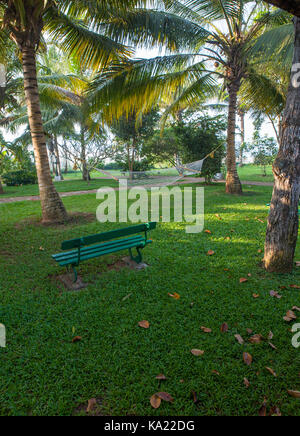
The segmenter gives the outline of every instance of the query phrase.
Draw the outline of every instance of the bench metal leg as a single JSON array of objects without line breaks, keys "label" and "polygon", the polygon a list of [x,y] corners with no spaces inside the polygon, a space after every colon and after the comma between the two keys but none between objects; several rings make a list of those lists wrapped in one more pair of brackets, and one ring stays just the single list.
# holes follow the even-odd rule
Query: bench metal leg
[{"label": "bench metal leg", "polygon": [[138,254],[138,256],[133,256],[132,251],[132,249],[129,249],[129,251],[131,259],[132,260],[139,264],[142,262],[142,255],[141,248],[137,247],[136,249]]},{"label": "bench metal leg", "polygon": [[76,283],[78,279],[78,274],[75,266],[73,265],[72,264],[72,268],[74,275],[74,283]]}]

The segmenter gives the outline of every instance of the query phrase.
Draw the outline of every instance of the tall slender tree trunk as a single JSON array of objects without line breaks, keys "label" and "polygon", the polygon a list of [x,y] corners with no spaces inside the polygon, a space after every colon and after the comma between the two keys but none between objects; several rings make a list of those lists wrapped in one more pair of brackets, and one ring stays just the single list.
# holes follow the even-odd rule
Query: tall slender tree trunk
[{"label": "tall slender tree trunk", "polygon": [[[68,172],[68,159],[69,157],[67,151],[64,152],[65,164],[64,173],[67,174]],[[66,143],[64,140],[64,150],[66,150]]]},{"label": "tall slender tree trunk", "polygon": [[37,78],[36,65],[36,55],[34,47],[29,47],[24,45],[21,49],[24,78],[24,84],[28,113],[30,127],[34,152],[39,185],[43,222],[63,222],[67,217],[67,213],[62,201],[57,192],[52,181],[48,156],[44,132],[40,106]]},{"label": "tall slender tree trunk", "polygon": [[229,97],[228,120],[227,145],[227,167],[226,188],[226,192],[230,194],[235,194],[242,195],[242,186],[237,172],[236,159],[236,148],[235,144],[236,132],[237,106],[237,95],[239,86],[232,82],[229,86]]},{"label": "tall slender tree trunk", "polygon": [[[275,181],[268,223],[266,238],[264,264],[266,269],[270,272],[280,272],[284,273],[289,272],[293,269],[293,264],[298,235],[299,219],[298,213],[300,190],[300,84],[293,83],[293,73],[288,93],[286,108],[284,114],[281,129],[279,153],[273,165],[273,170]],[[300,64],[300,18],[295,18],[295,44],[293,64]]]},{"label": "tall slender tree trunk", "polygon": [[54,148],[56,159],[57,165],[58,175],[60,178],[60,180],[62,180],[64,179],[62,174],[61,163],[59,150],[57,137],[55,134],[54,139]]},{"label": "tall slender tree trunk", "polygon": [[87,166],[86,155],[86,148],[85,141],[84,128],[82,128],[81,131],[81,156],[82,172],[82,176],[83,180],[89,182],[91,179],[89,171]]},{"label": "tall slender tree trunk", "polygon": [[4,193],[3,184],[2,186],[1,178],[0,181],[0,195],[3,195]]},{"label": "tall slender tree trunk", "polygon": [[240,119],[241,125],[241,143],[239,157],[239,166],[242,167],[243,165],[243,154],[245,143],[245,113],[243,109],[240,109],[239,112]]},{"label": "tall slender tree trunk", "polygon": [[49,153],[48,157],[50,168],[50,172],[51,170],[51,165],[52,167],[52,173],[55,177],[56,174],[55,161],[54,146],[52,138],[50,138],[47,145],[48,145],[48,149]]},{"label": "tall slender tree trunk", "polygon": [[128,166],[129,176],[129,180],[132,180],[133,179],[133,175],[131,167],[131,162],[130,149],[130,145],[128,142],[127,147],[127,158]]}]

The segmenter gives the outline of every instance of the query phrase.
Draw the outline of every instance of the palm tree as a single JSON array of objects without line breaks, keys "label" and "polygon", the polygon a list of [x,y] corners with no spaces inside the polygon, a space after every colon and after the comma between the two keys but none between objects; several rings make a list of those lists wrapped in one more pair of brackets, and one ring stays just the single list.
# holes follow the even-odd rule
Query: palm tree
[{"label": "palm tree", "polygon": [[291,15],[279,9],[275,9],[266,15],[262,14],[259,19],[268,21],[266,27],[262,35],[257,38],[251,50],[253,58],[252,65],[253,72],[243,84],[240,92],[239,97],[245,110],[264,114],[269,120],[273,127],[278,143],[280,142],[280,134],[283,112],[285,107],[290,77],[290,71],[292,62],[294,46],[294,27]]},{"label": "palm tree", "polygon": [[[194,105],[196,100],[203,101],[203,94],[208,93],[212,96],[211,89],[213,85],[217,89],[216,82],[211,78],[220,79],[225,83],[228,94],[227,172],[226,191],[231,194],[242,194],[242,189],[236,166],[236,152],[235,148],[236,130],[236,123],[238,108],[238,94],[243,83],[254,77],[255,73],[251,67],[252,58],[251,53],[251,48],[256,38],[260,35],[266,24],[266,20],[256,20],[258,6],[256,2],[245,0],[191,0],[187,1],[171,0],[163,0],[166,12],[189,23],[190,26],[194,26],[194,38],[182,42],[182,48],[187,47],[187,54],[158,57],[152,60],[142,61],[123,67],[127,74],[122,78],[122,73],[118,67],[112,80],[112,85],[95,83],[94,90],[94,107],[98,108],[102,98],[104,103],[106,95],[114,96],[115,103],[111,101],[110,112],[114,112],[114,105],[118,105],[118,112],[125,111],[130,112],[130,106],[134,105],[139,109],[149,110],[154,102],[154,98],[165,99],[167,93],[173,101],[165,115],[171,112],[176,112],[186,106]],[[111,90],[114,86],[113,79],[117,83],[123,81],[123,85]],[[138,92],[142,93],[144,100],[138,97]],[[178,87],[181,91],[178,96]],[[128,93],[124,87],[129,88]]]},{"label": "palm tree", "polygon": [[[55,71],[48,56],[43,56],[42,62],[38,61],[38,77],[39,93],[44,131],[53,166],[53,172],[59,171],[60,161],[60,149],[69,155],[70,160],[80,167],[85,181],[90,181],[90,158],[93,154],[93,163],[97,164],[99,160],[107,151],[107,147],[104,147],[105,139],[101,114],[100,112],[97,118],[90,115],[84,92],[89,84],[89,77],[84,75],[77,64],[76,59],[72,59],[66,70],[72,71],[71,74],[60,74]],[[23,144],[30,145],[30,129],[26,112],[26,106],[20,105],[18,109],[14,111],[13,119],[9,118],[8,127],[11,133],[15,133],[22,127],[23,133],[12,142],[16,144]],[[43,65],[46,59],[47,66]],[[61,144],[60,138],[64,138]]]},{"label": "palm tree", "polygon": [[[165,31],[169,31],[163,17],[157,18],[152,12],[141,8],[138,14],[134,11],[136,7],[146,5],[146,0],[96,0],[89,2],[82,0],[71,1],[63,0],[0,0],[0,46],[4,47],[2,41],[8,36],[16,43],[21,55],[24,78],[24,86],[30,127],[39,182],[43,221],[53,222],[66,220],[67,214],[64,206],[54,187],[51,177],[39,97],[36,64],[37,51],[41,45],[43,33],[59,42],[68,53],[72,53],[81,59],[82,67],[100,70],[111,62],[117,62],[131,55],[133,50],[123,44],[138,40],[140,44],[143,40],[148,44],[165,41]],[[109,35],[105,27],[113,21],[115,25],[115,33]],[[173,31],[174,36],[172,44],[176,44],[178,37]],[[182,28],[182,34],[187,30]]]},{"label": "palm tree", "polygon": [[242,85],[254,73],[251,69],[251,46],[264,27],[265,22],[255,20],[258,9],[258,3],[245,0],[220,1],[210,0],[190,0],[186,2],[174,1],[166,2],[168,10],[172,10],[180,15],[188,16],[194,21],[207,28],[206,44],[200,53],[210,65],[214,61],[215,69],[212,73],[218,73],[224,80],[228,95],[228,121],[227,144],[227,168],[226,193],[241,194],[242,190],[236,167],[236,125],[238,109],[238,95]]}]

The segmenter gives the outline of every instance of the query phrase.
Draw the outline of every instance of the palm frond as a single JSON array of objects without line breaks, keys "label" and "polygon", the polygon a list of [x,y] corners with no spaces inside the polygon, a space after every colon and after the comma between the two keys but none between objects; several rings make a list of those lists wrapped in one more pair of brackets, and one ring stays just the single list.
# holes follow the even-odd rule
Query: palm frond
[{"label": "palm frond", "polygon": [[178,50],[194,46],[204,40],[210,35],[209,31],[202,26],[184,17],[162,11],[149,10],[145,9],[137,9],[133,11],[128,11],[124,14],[115,17],[108,22],[100,25],[97,30],[103,31],[112,39],[121,43],[151,48],[156,44],[164,45],[170,50]]},{"label": "palm frond", "polygon": [[95,70],[103,68],[109,63],[113,61],[122,60],[132,55],[132,51],[125,46],[113,40],[107,36],[92,31],[80,20],[75,20],[57,11],[53,8],[49,8],[45,16],[45,30],[49,32],[49,36],[55,40],[60,42],[62,49],[80,59],[81,64],[83,68],[91,68]]},{"label": "palm frond", "polygon": [[250,53],[253,57],[261,55],[265,58],[273,58],[275,57],[278,63],[285,64],[291,66],[292,59],[294,46],[294,27],[292,23],[288,23],[271,29],[265,32],[259,37],[257,38],[250,51]]},{"label": "palm frond", "polygon": [[211,74],[204,72],[202,76],[198,80],[194,82],[180,93],[180,94],[165,111],[162,118],[162,129],[164,128],[167,120],[170,114],[178,112],[181,109],[194,108],[210,98],[216,97],[217,83]]},{"label": "palm frond", "polygon": [[263,75],[258,74],[252,71],[242,85],[240,92],[240,98],[244,106],[248,109],[256,109],[270,115],[275,114],[280,115],[285,106],[286,100],[285,96],[271,79]]},{"label": "palm frond", "polygon": [[118,118],[124,114],[128,115],[134,111],[146,111],[163,99],[174,94],[177,88],[184,85],[188,81],[197,80],[202,73],[204,68],[202,64],[192,64],[196,56],[187,54],[183,55],[177,55],[163,56],[154,58],[128,62],[123,65],[117,65],[95,79],[89,90],[89,100],[91,105],[91,109],[94,113],[102,109],[105,114],[107,120],[111,121],[114,117]]},{"label": "palm frond", "polygon": [[200,15],[205,16],[207,20],[220,20],[228,18],[229,19],[239,19],[241,12],[241,8],[248,2],[241,0],[187,0],[186,3],[187,6],[195,11]]}]

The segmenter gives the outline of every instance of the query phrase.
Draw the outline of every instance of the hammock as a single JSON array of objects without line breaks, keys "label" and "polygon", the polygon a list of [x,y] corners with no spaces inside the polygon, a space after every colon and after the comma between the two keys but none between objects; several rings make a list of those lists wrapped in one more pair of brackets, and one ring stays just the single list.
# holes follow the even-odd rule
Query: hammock
[{"label": "hammock", "polygon": [[180,158],[176,158],[176,166],[169,168],[157,168],[145,171],[124,171],[120,170],[112,172],[94,167],[95,170],[117,181],[126,179],[128,186],[147,186],[145,187],[168,186],[174,184],[187,176],[197,175],[201,174],[204,161],[209,157],[214,158],[215,151],[221,147],[220,145],[217,149],[210,153],[202,159],[191,163],[183,164]]}]

